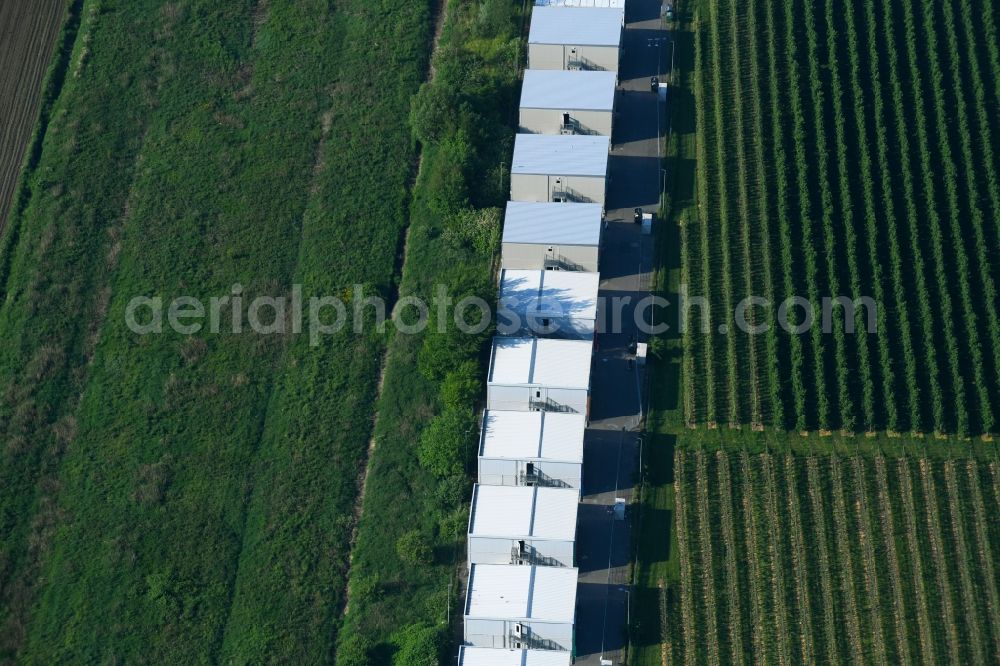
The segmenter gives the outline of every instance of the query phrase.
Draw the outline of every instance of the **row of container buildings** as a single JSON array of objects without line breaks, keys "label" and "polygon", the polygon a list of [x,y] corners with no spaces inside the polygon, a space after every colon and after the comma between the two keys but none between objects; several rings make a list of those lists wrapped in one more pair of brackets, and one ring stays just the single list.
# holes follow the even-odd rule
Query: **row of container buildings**
[{"label": "row of container buildings", "polygon": [[584,434],[589,416],[592,361],[598,314],[600,251],[620,48],[624,23],[623,0],[538,0],[533,10],[511,175],[511,196],[504,219],[497,330],[488,371],[486,409],[483,414],[478,456],[478,481],[473,494],[467,538],[469,577],[464,614],[464,642],[459,655],[459,666],[566,666],[574,659],[577,584],[576,551],[577,514],[582,493]]}]

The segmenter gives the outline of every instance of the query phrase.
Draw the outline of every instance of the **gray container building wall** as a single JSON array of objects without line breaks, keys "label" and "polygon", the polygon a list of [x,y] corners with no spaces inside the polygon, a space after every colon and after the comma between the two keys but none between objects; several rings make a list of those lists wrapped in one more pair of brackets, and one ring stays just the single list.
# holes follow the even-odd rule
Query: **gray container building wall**
[{"label": "gray container building wall", "polygon": [[523,461],[500,459],[491,459],[479,457],[478,462],[478,482],[483,485],[500,486],[517,486],[520,475],[524,465]]},{"label": "gray container building wall", "polygon": [[487,410],[531,411],[531,401],[547,402],[554,407],[563,407],[563,409],[555,409],[551,411],[567,411],[587,415],[589,404],[589,391],[584,389],[517,386],[505,385],[491,383],[488,385]]},{"label": "gray container building wall", "polygon": [[464,634],[465,644],[477,647],[492,648],[507,648],[507,639],[506,630],[507,624],[505,620],[499,620],[475,619],[466,617],[464,624]]},{"label": "gray container building wall", "polygon": [[[511,639],[514,631],[515,620],[490,620],[474,618],[465,618],[465,644],[477,647],[500,648],[511,648],[515,647]],[[559,649],[570,652],[573,648],[573,623],[549,623],[534,621],[527,621],[522,624],[531,636],[542,641],[550,641],[559,647],[550,646],[545,649]],[[526,643],[521,647],[529,647]]]},{"label": "gray container building wall", "polygon": [[582,489],[582,466],[578,463],[568,462],[495,459],[480,457],[478,461],[478,480],[481,485],[511,486],[524,485],[519,483],[529,461],[533,463],[537,474],[546,480],[542,485],[546,486],[578,489]]},{"label": "gray container building wall", "polygon": [[608,111],[576,110],[570,109],[547,109],[527,108],[521,107],[519,118],[519,130],[524,133],[530,133],[556,135],[561,133],[563,114],[568,113],[572,122],[578,125],[577,134],[585,134],[611,136],[612,122],[612,113]]},{"label": "gray container building wall", "polygon": [[549,388],[542,391],[543,400],[546,395],[548,400],[556,405],[566,407],[573,412],[586,415],[588,414],[589,400],[589,392],[583,389]]},{"label": "gray container building wall", "polygon": [[564,46],[557,44],[529,44],[528,49],[528,69],[562,70],[566,69],[565,65]]},{"label": "gray container building wall", "polygon": [[[553,69],[558,70],[581,69],[593,71],[609,71],[618,72],[619,66],[619,48],[614,46],[546,44],[528,43],[528,69]],[[579,67],[575,67],[574,63],[580,63]]]},{"label": "gray container building wall", "polygon": [[543,270],[548,267],[546,262],[550,260],[559,262],[564,270],[570,270],[590,272],[599,272],[599,245],[557,245],[510,243],[504,243],[502,249],[502,263],[504,269],[516,269]]},{"label": "gray container building wall", "polygon": [[[474,564],[512,564],[511,559],[512,549],[517,547],[518,539],[477,536],[470,535],[467,542],[467,555],[469,568]],[[574,566],[574,543],[570,541],[542,540],[525,539],[526,548],[533,549],[536,556],[543,559],[537,562],[539,565],[551,566],[570,567]]]},{"label": "gray container building wall", "polygon": [[539,202],[550,202],[550,197],[549,178],[545,175],[531,174],[511,174],[511,200],[516,201]]},{"label": "gray container building wall", "polygon": [[553,178],[551,184],[552,200],[554,201],[557,194],[561,192],[568,192],[573,202],[605,204],[606,177],[569,176],[563,179],[564,183],[555,183]]},{"label": "gray container building wall", "polygon": [[511,201],[546,202],[554,202],[557,197],[564,202],[589,203],[599,203],[603,205],[605,201],[606,178],[602,176],[568,176],[537,174],[524,174],[516,173],[511,176]]},{"label": "gray container building wall", "polygon": [[513,386],[494,384],[488,384],[487,409],[494,410],[530,411],[529,403],[532,390],[526,386]]}]

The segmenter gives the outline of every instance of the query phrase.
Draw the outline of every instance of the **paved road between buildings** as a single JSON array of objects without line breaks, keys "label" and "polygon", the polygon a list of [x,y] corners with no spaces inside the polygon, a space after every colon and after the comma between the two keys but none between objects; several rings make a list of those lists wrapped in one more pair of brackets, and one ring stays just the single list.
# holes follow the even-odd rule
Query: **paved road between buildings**
[{"label": "paved road between buildings", "polygon": [[[592,384],[591,422],[586,434],[584,454],[584,499],[579,513],[577,555],[580,572],[576,632],[577,664],[598,666],[603,658],[614,664],[623,663],[629,608],[628,566],[631,553],[631,527],[629,518],[616,521],[612,509],[617,497],[630,503],[640,454],[639,429],[643,410],[642,371],[629,356],[629,343],[646,339],[635,324],[636,306],[647,294],[653,258],[652,236],[643,235],[640,226],[633,223],[633,210],[637,207],[656,213],[660,201],[660,136],[667,118],[664,107],[650,88],[650,78],[657,75],[662,82],[670,68],[671,47],[668,32],[660,18],[660,0],[628,0],[620,70],[606,207],[608,224],[602,241],[600,294],[604,299],[605,332],[599,334]],[[622,299],[620,330],[611,330],[613,315],[612,298]]]}]

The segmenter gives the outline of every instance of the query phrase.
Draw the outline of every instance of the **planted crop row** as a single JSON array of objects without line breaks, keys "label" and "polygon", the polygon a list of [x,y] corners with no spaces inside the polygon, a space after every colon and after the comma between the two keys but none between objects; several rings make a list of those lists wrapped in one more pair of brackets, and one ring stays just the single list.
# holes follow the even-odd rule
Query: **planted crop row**
[{"label": "planted crop row", "polygon": [[706,454],[702,451],[695,452],[695,505],[697,513],[700,557],[701,592],[706,611],[705,624],[707,635],[708,664],[721,664],[718,618],[719,608],[717,601],[714,572],[713,537],[713,523],[709,514],[709,506],[710,502]]},{"label": "planted crop row", "polygon": [[[874,461],[877,501],[877,508],[888,568],[892,602],[894,629],[896,636],[896,647],[899,660],[903,663],[914,663],[910,648],[906,612],[909,603],[903,592],[903,575],[896,543],[896,527],[888,481],[886,462],[884,456],[878,455]],[[855,462],[860,468],[862,463]]]},{"label": "planted crop row", "polygon": [[963,522],[963,513],[954,461],[949,461],[944,464],[944,475],[953,543],[957,553],[957,565],[963,609],[967,624],[974,663],[986,664],[984,649],[987,643],[982,625],[980,611],[977,603],[969,559],[972,554],[969,548]]},{"label": "planted crop row", "polygon": [[[801,510],[795,457],[787,454],[784,458],[784,471],[787,495],[787,512],[789,519],[792,569],[798,612],[797,621],[801,636],[800,646],[802,663],[814,663],[818,661],[816,651],[816,640],[814,634],[814,622],[811,611],[812,605],[807,562],[808,554]],[[834,641],[835,632],[832,607],[824,610],[823,622],[827,640]]]},{"label": "planted crop row", "polygon": [[[826,49],[830,59],[832,109],[835,126],[835,141],[837,164],[839,219],[825,220],[828,246],[828,270],[831,276],[831,290],[838,268],[837,254],[833,248],[836,241],[831,240],[833,227],[839,228],[843,235],[845,248],[842,255],[846,257],[850,293],[859,294],[863,292],[861,275],[858,263],[858,245],[856,228],[855,205],[851,195],[850,166],[848,158],[847,119],[844,100],[849,91],[842,89],[840,71],[842,66],[835,22],[835,13],[840,13],[842,7],[829,0],[824,4],[827,35]],[[857,330],[864,330],[864,323],[857,312],[852,321],[836,321],[837,347],[836,361],[840,391],[840,409],[841,427],[852,432],[859,424],[870,431],[875,423],[874,390],[868,335],[855,335],[858,364],[856,368],[860,372],[861,396],[860,414],[854,413],[850,373],[852,360],[846,349],[847,343],[844,328],[853,324]],[[842,10],[853,17],[853,8],[845,5]]]},{"label": "planted crop row", "polygon": [[[804,100],[798,63],[800,55],[794,48],[802,43],[796,36],[795,21],[800,9],[794,0],[786,0],[782,3],[785,17],[786,66],[789,83],[788,100],[791,110],[795,181],[797,185],[798,221],[802,228],[801,240],[806,280],[806,298],[813,304],[820,302],[820,291],[817,279],[818,244],[813,233],[813,212],[811,204],[811,193],[808,175],[810,157],[806,149],[807,133]],[[822,344],[821,331],[815,327],[810,327],[812,364],[814,384],[815,419],[811,418],[807,406],[803,405],[797,414],[796,429],[805,430],[811,426],[827,427],[830,410],[825,375],[825,369],[821,354]],[[812,24],[808,23],[808,45],[803,47],[803,51],[814,51],[817,46]]]},{"label": "planted crop row", "polygon": [[948,564],[945,551],[938,508],[936,487],[926,459],[917,462],[923,493],[923,502],[925,507],[926,527],[938,589],[941,614],[940,618],[944,625],[944,631],[949,652],[949,657],[952,663],[961,663],[959,635],[952,598],[952,586],[948,571]]},{"label": "planted crop row", "polygon": [[[781,34],[776,16],[775,3],[765,1],[766,17],[764,28],[767,38],[767,70],[765,78],[769,81],[768,96],[770,100],[769,114],[772,120],[771,131],[772,138],[776,202],[774,207],[777,212],[779,233],[781,239],[780,264],[783,281],[781,287],[787,295],[795,292],[793,256],[793,240],[791,228],[790,177],[782,138],[784,125],[788,120],[781,97],[780,66],[777,40]],[[790,357],[789,372],[791,379],[793,412],[797,420],[806,408],[806,389],[804,383],[804,351],[801,336],[790,336],[789,348]],[[781,427],[787,426],[787,417],[783,417],[784,411],[775,409],[775,422]],[[801,420],[796,423],[801,426]]]},{"label": "planted crop row", "polygon": [[[741,481],[746,485],[741,494],[745,533],[746,551],[749,573],[749,584],[752,619],[761,617],[766,613],[765,600],[764,576],[761,563],[763,558],[760,548],[760,534],[757,523],[758,515],[754,502],[754,485],[749,456],[745,453],[740,456]],[[768,639],[767,627],[762,623],[751,621],[755,663],[766,663],[770,660],[771,650]]]},{"label": "planted crop row", "polygon": [[[775,287],[783,262],[780,257],[773,254],[772,241],[776,231],[775,220],[771,219],[773,207],[769,199],[767,181],[778,177],[764,166],[768,164],[765,154],[766,130],[764,122],[765,109],[762,98],[769,96],[765,87],[758,87],[751,92],[754,124],[745,135],[752,144],[752,158],[756,174],[756,208],[754,213],[761,222],[762,229],[759,234],[763,256],[767,258],[767,263],[763,268],[763,296],[773,302],[776,291]],[[773,360],[769,363],[763,363],[768,379],[767,403],[759,407],[758,424],[762,425],[766,415],[773,423],[784,424],[785,420],[781,381],[782,353],[779,347],[777,327],[769,326],[766,335],[765,358]],[[762,80],[766,63],[763,43],[764,31],[758,28],[762,7],[770,7],[770,3],[752,0],[748,13],[749,51],[748,60],[750,81],[754,82]],[[781,234],[783,248],[791,240]],[[744,226],[749,228],[750,212],[744,219]],[[748,270],[752,262],[752,252],[747,258]],[[764,20],[773,22],[773,12]],[[753,323],[758,323],[754,314]]]},{"label": "planted crop row", "polygon": [[917,607],[918,631],[924,663],[936,663],[935,626],[931,624],[929,593],[926,588],[923,558],[918,540],[918,519],[909,464],[906,459],[899,459],[897,463],[896,470],[903,508],[903,529],[906,539],[907,553],[911,568],[911,582]]},{"label": "planted crop row", "polygon": [[[747,294],[757,294],[753,278],[754,268],[752,258],[757,249],[751,238],[752,225],[747,223],[751,218],[749,171],[746,147],[748,127],[755,121],[753,108],[749,106],[749,97],[757,97],[744,89],[747,66],[737,68],[732,86],[734,91],[729,108],[745,110],[735,115],[735,137],[736,159],[734,163],[736,168],[738,199],[736,209],[739,215],[735,220],[739,233],[739,244],[742,251],[741,255],[743,291]],[[757,336],[751,336],[746,339],[748,384],[750,401],[749,419],[754,425],[762,423],[762,401]],[[754,15],[752,6],[747,12],[740,11],[737,0],[730,0],[729,7],[731,37],[729,41],[731,46],[730,63],[746,63],[746,46],[740,35],[740,20],[745,14]],[[750,326],[756,325],[756,309],[750,309],[747,313],[747,321]],[[732,368],[737,373],[729,379],[730,386],[739,387],[739,370]],[[733,423],[739,423],[745,419],[737,412]],[[762,218],[763,233],[766,238],[766,218]],[[734,335],[728,335],[735,342],[739,339]],[[758,163],[754,167],[759,171],[762,165]]]},{"label": "planted crop row", "polygon": [[[915,430],[922,430],[921,397],[921,382],[917,372],[917,348],[914,342],[919,324],[910,318],[910,308],[915,305],[908,297],[907,278],[902,244],[908,239],[911,252],[917,246],[915,220],[917,213],[910,165],[908,135],[904,132],[898,139],[898,161],[902,175],[902,194],[892,181],[889,157],[889,124],[894,121],[897,127],[904,127],[902,91],[897,74],[898,53],[891,46],[886,49],[890,72],[891,104],[894,115],[890,116],[883,98],[879,76],[872,76],[871,81],[875,115],[874,128],[879,169],[878,174],[881,187],[881,201],[877,204],[885,209],[884,216],[875,219],[876,224],[884,227],[890,259],[893,297],[897,307],[898,326],[892,332],[902,345],[905,374],[902,385],[908,393],[909,427]],[[879,43],[889,38],[880,34],[875,11],[875,0],[867,0],[865,7],[870,64],[870,69],[877,72],[881,68]],[[930,313],[922,256],[917,249],[912,258],[916,302],[920,304],[918,320],[926,321]],[[932,410],[935,424],[942,420],[943,404],[938,383],[937,359],[933,356],[927,359],[927,370],[933,398]],[[873,265],[878,265],[877,231],[870,228],[869,252]],[[933,339],[929,337],[929,327],[923,326],[921,340],[925,349],[933,349]],[[861,84],[854,89],[858,107],[865,96]],[[901,196],[904,204],[898,212],[895,206],[895,196]],[[900,229],[904,221],[910,233],[903,239]],[[882,19],[889,9],[882,3]],[[888,330],[879,338],[888,342]],[[894,403],[894,396],[887,396],[888,404]],[[860,107],[857,112],[863,118],[864,111]]]},{"label": "planted crop row", "polygon": [[738,563],[742,556],[736,545],[737,541],[733,508],[733,488],[729,458],[721,451],[716,454],[716,463],[718,471],[718,483],[719,501],[724,551],[723,555],[725,570],[725,587],[727,594],[727,609],[728,631],[730,638],[732,663],[746,663],[747,658],[744,648],[743,610],[741,600]]},{"label": "planted crop row", "polygon": [[791,627],[789,621],[790,615],[787,603],[787,584],[785,578],[786,543],[783,535],[782,516],[777,499],[777,481],[775,475],[773,457],[766,453],[760,456],[763,470],[762,478],[768,528],[768,549],[771,568],[771,579],[775,622],[778,663],[787,664],[793,662]]},{"label": "planted crop row", "polygon": [[[975,21],[969,3],[959,2],[971,76],[978,133],[978,151],[981,157],[976,166],[981,168],[985,178],[989,201],[994,218],[1000,215],[1000,176],[997,169],[992,132],[987,110],[987,93],[977,49],[969,46],[975,39]],[[983,282],[983,295],[986,301],[988,320],[992,335],[1000,335],[1000,324],[996,310],[998,297],[996,284],[992,277],[987,249],[990,243],[988,238],[991,225],[988,214],[980,216],[975,231],[976,252],[980,267],[980,278]],[[1000,346],[995,337],[992,341],[994,373],[1000,379]],[[992,225],[994,229],[1000,229],[1000,224],[994,219]],[[995,54],[998,47],[994,42],[990,47]],[[966,175],[971,179],[974,172]]]},{"label": "planted crop row", "polygon": [[[722,56],[723,26],[727,25],[719,15],[723,8],[716,3],[712,3],[714,13],[711,23],[711,31],[713,86],[713,116],[716,175],[715,187],[719,194],[716,223],[719,229],[721,260],[719,268],[721,272],[721,297],[725,313],[733,313],[736,300],[736,289],[734,283],[732,255],[735,235],[733,229],[738,228],[741,223],[731,205],[730,184],[727,177],[728,166],[727,154],[730,143],[730,135],[726,130],[726,112],[731,106],[727,104],[724,93],[728,91],[732,81],[723,81],[723,71],[729,71],[725,64],[731,64],[731,60]],[[726,334],[720,329],[717,336],[721,336],[725,345],[725,377],[727,416],[728,424],[733,425],[741,422],[740,396],[742,392],[738,378],[740,361],[737,349],[737,334]],[[727,35],[729,40],[735,39],[735,34]]]},{"label": "planted crop row", "polygon": [[865,587],[865,596],[871,627],[871,644],[876,662],[883,665],[888,663],[888,655],[887,642],[883,625],[881,597],[878,574],[878,557],[876,552],[878,533],[873,527],[869,505],[871,501],[865,479],[865,473],[861,460],[855,456],[851,461],[854,474],[854,494],[857,499],[854,504],[858,525],[857,540],[860,544]]},{"label": "planted crop row", "polygon": [[835,455],[831,458],[830,469],[832,492],[832,511],[837,557],[839,563],[841,590],[845,606],[847,630],[852,660],[856,663],[861,663],[866,659],[862,636],[862,620],[858,609],[856,586],[860,581],[855,581],[853,547],[857,542],[852,537],[848,523],[847,504],[843,484],[842,472],[839,459]]},{"label": "planted crop row", "polygon": [[677,538],[680,565],[681,621],[685,665],[697,663],[698,651],[696,647],[699,643],[696,629],[695,578],[694,570],[695,560],[689,541],[695,537],[689,522],[688,512],[692,510],[689,489],[690,485],[687,474],[687,454],[683,451],[678,451],[675,460],[675,478]]},{"label": "planted crop row", "polygon": [[[703,166],[696,184],[698,190],[699,212],[697,220],[700,232],[699,239],[700,254],[697,258],[700,265],[701,283],[706,290],[711,283],[712,269],[710,250],[713,238],[710,228],[711,223],[708,212],[709,190],[707,171],[709,159],[705,140],[698,140],[697,145],[697,162]],[[707,327],[691,334],[702,336],[704,343],[702,347],[704,377],[701,383],[705,386],[705,420],[709,423],[714,423],[718,418],[717,376],[716,369],[716,352],[714,348],[713,322],[711,304],[701,316],[707,321]],[[706,99],[710,65],[705,60],[707,56],[705,43],[708,39],[707,31],[699,28],[695,35],[695,49],[696,71],[694,78],[696,96],[702,100]],[[699,128],[706,128],[708,120],[708,104],[696,104],[696,122]],[[693,324],[689,321],[688,327],[690,331]]]}]

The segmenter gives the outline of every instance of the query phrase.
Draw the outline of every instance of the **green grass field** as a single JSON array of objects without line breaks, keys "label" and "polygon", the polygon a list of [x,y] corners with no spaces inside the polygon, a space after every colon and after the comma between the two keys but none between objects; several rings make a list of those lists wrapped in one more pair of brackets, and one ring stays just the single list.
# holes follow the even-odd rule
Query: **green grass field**
[{"label": "green grass field", "polygon": [[426,3],[291,2],[125,2],[89,0],[82,7],[82,24],[36,167],[29,175],[28,203],[6,228],[0,253],[0,387],[0,609],[0,656],[33,664],[63,660],[192,662],[208,660],[317,662],[331,658],[342,611],[356,485],[371,433],[377,377],[387,338],[377,332],[328,338],[315,350],[304,338],[223,334],[136,336],[124,328],[124,306],[135,295],[223,296],[239,282],[246,298],[285,295],[294,281],[308,293],[339,294],[356,282],[387,298],[393,296],[416,151],[405,120],[411,95],[426,74],[431,14]]}]

